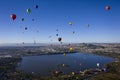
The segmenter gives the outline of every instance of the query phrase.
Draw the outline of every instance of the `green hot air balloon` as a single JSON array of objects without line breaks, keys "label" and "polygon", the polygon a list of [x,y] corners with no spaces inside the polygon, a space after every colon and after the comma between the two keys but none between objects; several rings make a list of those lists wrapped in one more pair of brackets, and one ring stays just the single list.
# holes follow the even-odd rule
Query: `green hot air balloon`
[{"label": "green hot air balloon", "polygon": [[27,9],[27,13],[30,13],[32,11],[29,9]]}]

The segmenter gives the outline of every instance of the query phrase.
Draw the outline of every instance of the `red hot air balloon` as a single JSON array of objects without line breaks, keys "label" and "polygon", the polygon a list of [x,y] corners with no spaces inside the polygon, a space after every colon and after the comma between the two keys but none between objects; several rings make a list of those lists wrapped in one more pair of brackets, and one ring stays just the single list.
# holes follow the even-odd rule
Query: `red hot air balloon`
[{"label": "red hot air balloon", "polygon": [[16,15],[15,14],[11,14],[10,17],[13,19],[11,20],[15,20],[16,19]]},{"label": "red hot air balloon", "polygon": [[59,43],[62,39],[60,36],[58,39]]},{"label": "red hot air balloon", "polygon": [[106,10],[110,10],[110,6],[106,6]]}]

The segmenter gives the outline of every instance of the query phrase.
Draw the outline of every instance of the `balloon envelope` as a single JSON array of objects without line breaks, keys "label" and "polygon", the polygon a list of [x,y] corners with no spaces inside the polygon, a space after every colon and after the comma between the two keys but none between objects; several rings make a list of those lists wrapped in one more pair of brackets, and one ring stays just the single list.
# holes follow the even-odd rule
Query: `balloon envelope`
[{"label": "balloon envelope", "polygon": [[73,31],[73,34],[75,34],[75,31]]},{"label": "balloon envelope", "polygon": [[27,27],[25,27],[25,30],[27,30]]},{"label": "balloon envelope", "polygon": [[88,26],[89,27],[90,27],[89,23]]},{"label": "balloon envelope", "polygon": [[98,66],[96,67],[99,67],[99,63],[95,64]]},{"label": "balloon envelope", "polygon": [[66,56],[66,53],[62,54],[65,56]]},{"label": "balloon envelope", "polygon": [[71,51],[73,51],[73,48],[71,47],[68,49]]},{"label": "balloon envelope", "polygon": [[58,39],[59,43],[62,39],[60,36]]},{"label": "balloon envelope", "polygon": [[55,30],[58,31],[58,29]]},{"label": "balloon envelope", "polygon": [[106,6],[106,10],[110,10],[110,6]]},{"label": "balloon envelope", "polygon": [[11,20],[15,20],[16,19],[16,15],[15,14],[11,14],[10,17],[13,19]]},{"label": "balloon envelope", "polygon": [[27,9],[27,13],[30,13],[32,11],[29,9]]},{"label": "balloon envelope", "polygon": [[31,20],[34,21],[34,19]]},{"label": "balloon envelope", "polygon": [[69,22],[69,25],[72,25],[72,22]]},{"label": "balloon envelope", "polygon": [[24,18],[22,18],[22,21],[24,21]]},{"label": "balloon envelope", "polygon": [[75,72],[72,72],[72,75],[75,75]]},{"label": "balloon envelope", "polygon": [[58,34],[55,35],[58,36]]},{"label": "balloon envelope", "polygon": [[36,5],[35,7],[37,10],[38,6],[38,5]]}]

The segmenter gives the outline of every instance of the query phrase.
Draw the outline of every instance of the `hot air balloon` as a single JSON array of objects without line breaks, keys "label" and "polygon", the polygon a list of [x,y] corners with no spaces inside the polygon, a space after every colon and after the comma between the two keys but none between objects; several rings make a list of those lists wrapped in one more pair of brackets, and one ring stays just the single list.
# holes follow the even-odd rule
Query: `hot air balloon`
[{"label": "hot air balloon", "polygon": [[20,19],[23,21],[24,21],[24,18]]},{"label": "hot air balloon", "polygon": [[104,72],[106,72],[106,68],[103,68]]},{"label": "hot air balloon", "polygon": [[35,31],[38,33],[39,33],[39,30]]},{"label": "hot air balloon", "polygon": [[38,6],[38,5],[36,5],[35,7],[37,10]]},{"label": "hot air balloon", "polygon": [[99,67],[99,63],[95,64],[98,66],[96,67]]},{"label": "hot air balloon", "polygon": [[68,45],[70,46],[72,44],[69,43]]},{"label": "hot air balloon", "polygon": [[73,31],[73,34],[75,34],[75,31]]},{"label": "hot air balloon", "polygon": [[58,36],[58,34],[55,35]]},{"label": "hot air balloon", "polygon": [[82,65],[80,62],[80,67]]},{"label": "hot air balloon", "polygon": [[70,73],[73,75],[75,75],[75,72]]},{"label": "hot air balloon", "polygon": [[58,39],[59,43],[62,39],[60,36]]},{"label": "hot air balloon", "polygon": [[73,51],[73,48],[71,47],[68,49],[71,51]]},{"label": "hot air balloon", "polygon": [[52,36],[49,36],[50,39]]},{"label": "hot air balloon", "polygon": [[106,6],[106,10],[110,10],[110,6]]},{"label": "hot air balloon", "polygon": [[66,66],[64,65],[66,64],[62,64],[62,67]]},{"label": "hot air balloon", "polygon": [[88,26],[89,27],[90,27],[89,23]]},{"label": "hot air balloon", "polygon": [[29,13],[32,11],[29,9],[26,10],[28,14]]},{"label": "hot air balloon", "polygon": [[27,27],[25,27],[25,30],[27,30]]},{"label": "hot air balloon", "polygon": [[72,25],[72,22],[69,22],[69,25]]},{"label": "hot air balloon", "polygon": [[66,53],[62,54],[65,56],[66,56]]},{"label": "hot air balloon", "polygon": [[13,19],[11,20],[15,20],[16,19],[16,15],[15,14],[11,14],[10,17]]},{"label": "hot air balloon", "polygon": [[58,29],[55,30],[58,31]]},{"label": "hot air balloon", "polygon": [[34,21],[34,19],[31,20]]},{"label": "hot air balloon", "polygon": [[55,73],[56,74],[60,73],[56,70]]}]

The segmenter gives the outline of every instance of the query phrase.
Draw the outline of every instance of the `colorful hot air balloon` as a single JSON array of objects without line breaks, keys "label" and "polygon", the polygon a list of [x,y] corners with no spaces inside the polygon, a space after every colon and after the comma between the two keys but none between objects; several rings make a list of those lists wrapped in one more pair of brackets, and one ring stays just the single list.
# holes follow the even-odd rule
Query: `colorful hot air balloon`
[{"label": "colorful hot air balloon", "polygon": [[60,36],[58,39],[59,43],[62,39]]},{"label": "colorful hot air balloon", "polygon": [[110,6],[106,6],[106,8],[105,6],[106,10],[110,10]]},{"label": "colorful hot air balloon", "polygon": [[15,20],[16,19],[16,15],[15,14],[11,14],[10,17],[13,19],[11,20]]},{"label": "colorful hot air balloon", "polygon": [[28,14],[29,13],[32,11],[29,9],[26,10]]}]

